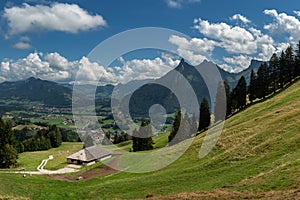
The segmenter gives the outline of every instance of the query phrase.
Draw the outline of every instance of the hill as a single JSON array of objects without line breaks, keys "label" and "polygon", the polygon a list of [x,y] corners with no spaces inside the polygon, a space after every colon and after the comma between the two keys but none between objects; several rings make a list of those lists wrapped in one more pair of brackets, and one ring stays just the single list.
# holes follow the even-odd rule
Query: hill
[{"label": "hill", "polygon": [[13,82],[4,82],[0,84],[0,88],[1,100],[15,100],[21,102],[23,101],[38,102],[42,103],[48,106],[65,107],[70,107],[71,103],[72,90],[57,83],[43,80],[31,77],[25,80]]},{"label": "hill", "polygon": [[0,174],[0,194],[12,197],[28,197],[34,199],[56,199],[65,198],[88,199],[131,199],[151,197],[155,199],[197,199],[202,198],[210,199],[214,198],[229,199],[297,199],[300,195],[300,116],[300,80],[286,90],[267,100],[255,104],[227,120],[222,134],[216,146],[210,154],[202,159],[197,158],[203,139],[203,135],[197,136],[193,144],[182,157],[167,167],[158,171],[142,174],[131,174],[122,172],[116,174],[73,183],[65,181],[57,181],[45,176],[33,176],[25,178],[14,174]]}]

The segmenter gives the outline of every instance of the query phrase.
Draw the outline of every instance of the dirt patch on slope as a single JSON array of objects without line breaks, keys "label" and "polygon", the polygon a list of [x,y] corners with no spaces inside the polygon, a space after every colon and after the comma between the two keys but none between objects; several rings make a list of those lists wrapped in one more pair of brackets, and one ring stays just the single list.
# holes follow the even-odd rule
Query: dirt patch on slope
[{"label": "dirt patch on slope", "polygon": [[[74,182],[81,180],[86,180],[91,179],[97,177],[104,176],[116,173],[118,171],[114,169],[107,166],[108,165],[103,164],[103,165],[84,171],[79,172],[75,174],[59,174],[47,175],[47,176],[57,180],[63,180],[67,181]],[[121,154],[116,154],[113,159],[107,164],[114,167],[121,155]]]}]

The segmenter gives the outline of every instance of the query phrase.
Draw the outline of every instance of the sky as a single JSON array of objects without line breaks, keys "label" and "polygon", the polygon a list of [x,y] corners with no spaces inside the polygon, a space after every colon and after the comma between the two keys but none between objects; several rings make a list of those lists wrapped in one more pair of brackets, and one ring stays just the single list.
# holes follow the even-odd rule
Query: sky
[{"label": "sky", "polygon": [[[198,65],[205,59],[210,60],[229,72],[239,72],[248,67],[252,59],[267,61],[273,53],[279,53],[290,45],[294,48],[300,39],[300,3],[296,0],[283,1],[277,0],[254,0],[250,1],[232,0],[112,0],[100,0],[96,1],[88,0],[41,0],[9,1],[1,0],[0,5],[0,82],[22,80],[33,76],[38,78],[61,82],[71,82],[75,80],[79,69],[85,73],[80,76],[87,81],[92,80],[94,71],[103,74],[101,84],[124,82],[134,79],[157,78],[178,64],[181,57],[194,65]],[[99,43],[123,31],[143,27],[159,27],[171,29],[182,33],[190,37],[189,39],[176,35],[172,35],[167,42],[177,46],[176,55],[155,50],[148,50],[137,52],[122,56],[108,68],[89,60],[88,55]]]}]

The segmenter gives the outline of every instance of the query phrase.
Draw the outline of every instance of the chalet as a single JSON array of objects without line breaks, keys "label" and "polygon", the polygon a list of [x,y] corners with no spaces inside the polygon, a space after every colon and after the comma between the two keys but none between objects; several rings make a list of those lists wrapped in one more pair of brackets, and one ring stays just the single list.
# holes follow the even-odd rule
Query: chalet
[{"label": "chalet", "polygon": [[111,152],[96,145],[93,146],[89,147],[88,147],[81,150],[67,157],[67,162],[71,164],[84,165],[91,165],[97,162],[99,162],[109,158],[112,157],[112,153]]}]

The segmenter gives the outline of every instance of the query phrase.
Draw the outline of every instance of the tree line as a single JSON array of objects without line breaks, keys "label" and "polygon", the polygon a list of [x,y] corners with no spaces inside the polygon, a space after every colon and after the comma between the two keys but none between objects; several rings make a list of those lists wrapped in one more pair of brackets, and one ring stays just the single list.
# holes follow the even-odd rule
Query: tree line
[{"label": "tree line", "polygon": [[[236,86],[232,90],[226,81],[219,83],[214,106],[214,121],[216,122],[224,120],[234,113],[238,112],[245,108],[247,104],[247,96],[251,104],[255,99],[262,99],[285,88],[289,84],[293,83],[300,74],[300,40],[295,51],[290,46],[284,51],[282,51],[279,57],[275,52],[268,62],[264,62],[258,69],[256,73],[254,70],[251,71],[249,87],[244,76],[240,78]],[[180,110],[176,112],[171,131],[168,140],[171,145],[192,137],[192,135],[201,133],[202,131],[207,130],[211,123],[211,114],[209,104],[205,97],[203,99],[200,106],[198,126],[194,117],[194,114],[190,119],[186,113],[183,118]]]},{"label": "tree line", "polygon": [[62,129],[54,125],[49,125],[43,128],[38,130],[34,130],[26,126],[20,130],[13,130],[11,121],[5,121],[0,117],[0,168],[6,168],[15,167],[17,163],[18,153],[29,151],[36,151],[47,150],[53,148],[59,147],[62,143],[68,141],[75,142],[80,141],[78,134],[72,130]]},{"label": "tree line", "polygon": [[244,75],[240,78],[235,88],[231,92],[230,87],[226,81],[219,84],[218,91],[216,97],[214,115],[215,113],[215,121],[222,120],[223,113],[220,112],[220,104],[225,102],[222,95],[220,95],[221,91],[225,89],[226,103],[226,118],[232,114],[238,112],[246,107],[247,103],[247,96],[250,103],[257,99],[263,99],[272,94],[274,94],[280,91],[290,84],[293,83],[300,74],[300,42],[299,42],[295,51],[289,46],[286,50],[281,52],[279,57],[275,52],[271,57],[269,62],[264,62],[258,69],[256,73],[253,69],[251,72],[250,78],[250,82],[248,88]]}]

